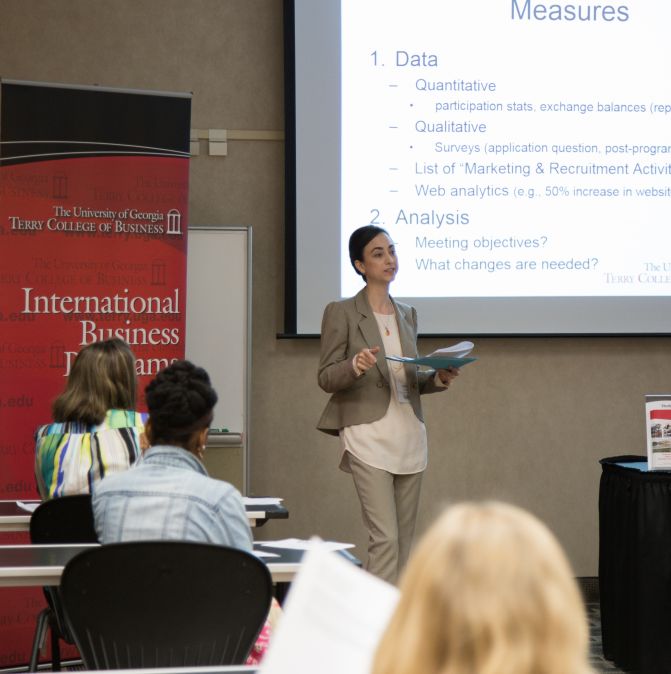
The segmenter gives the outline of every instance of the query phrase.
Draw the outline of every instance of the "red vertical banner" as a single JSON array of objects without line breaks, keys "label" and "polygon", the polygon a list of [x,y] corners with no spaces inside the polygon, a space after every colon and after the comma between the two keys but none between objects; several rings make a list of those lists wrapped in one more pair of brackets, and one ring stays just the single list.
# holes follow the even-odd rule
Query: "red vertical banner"
[{"label": "red vertical banner", "polygon": [[[117,335],[129,343],[136,356],[140,391],[161,368],[184,355],[190,96],[184,95],[2,81],[0,111],[0,429],[0,499],[9,500],[36,497],[33,435],[37,426],[51,421],[50,404],[63,387],[75,354],[85,345]],[[0,667],[28,662],[35,614],[42,606],[41,591],[0,589]],[[5,534],[0,543],[28,542]]]}]

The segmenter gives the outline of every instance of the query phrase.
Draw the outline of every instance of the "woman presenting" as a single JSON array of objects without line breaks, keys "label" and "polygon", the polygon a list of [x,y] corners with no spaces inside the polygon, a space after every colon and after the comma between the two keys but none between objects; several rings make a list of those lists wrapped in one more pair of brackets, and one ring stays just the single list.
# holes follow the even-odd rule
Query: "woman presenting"
[{"label": "woman presenting", "polygon": [[366,570],[394,584],[408,557],[415,527],[422,475],[427,463],[427,441],[419,394],[445,390],[458,373],[457,369],[418,371],[415,365],[386,360],[385,355],[417,356],[417,319],[415,308],[395,301],[389,294],[389,288],[399,268],[394,243],[384,229],[370,225],[356,230],[349,239],[350,260],[356,272],[363,277],[366,285],[355,297],[330,304],[325,309],[321,331],[321,347],[318,380],[321,388],[332,395],[318,423],[319,430],[339,436],[341,447],[341,469],[352,474],[369,537]]}]

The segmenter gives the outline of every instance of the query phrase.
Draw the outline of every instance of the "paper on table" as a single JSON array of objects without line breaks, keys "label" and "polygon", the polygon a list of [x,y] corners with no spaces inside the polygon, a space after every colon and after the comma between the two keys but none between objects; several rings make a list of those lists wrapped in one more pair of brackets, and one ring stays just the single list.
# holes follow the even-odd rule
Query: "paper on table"
[{"label": "paper on table", "polygon": [[[272,541],[259,541],[259,544],[265,547],[271,547],[301,550],[308,550],[314,547],[315,543],[315,539],[307,540],[292,538]],[[354,544],[344,543],[329,541],[319,541],[319,547],[333,551],[338,550],[342,550],[355,547]]]},{"label": "paper on table", "polygon": [[18,507],[31,513],[35,511],[40,504],[40,502],[34,502],[16,501]]},{"label": "paper on table", "polygon": [[323,545],[315,545],[307,553],[287,597],[284,613],[260,669],[260,674],[313,674],[316,670],[323,674],[368,674],[377,645],[398,600],[398,589],[358,568],[351,563],[330,552]]},{"label": "paper on table", "polygon": [[259,558],[275,558],[280,557],[280,555],[275,553],[272,553],[255,549],[253,552],[254,555]]},{"label": "paper on table", "polygon": [[284,498],[270,497],[248,497],[244,496],[243,501],[244,505],[256,505],[260,506],[265,505],[280,505]]}]

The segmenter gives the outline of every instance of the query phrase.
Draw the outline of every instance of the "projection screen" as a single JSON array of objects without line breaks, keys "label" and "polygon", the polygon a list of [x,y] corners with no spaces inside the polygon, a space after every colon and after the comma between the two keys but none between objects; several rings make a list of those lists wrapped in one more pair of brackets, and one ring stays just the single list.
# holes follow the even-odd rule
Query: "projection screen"
[{"label": "projection screen", "polygon": [[290,291],[287,334],[318,334],[325,303],[355,294],[363,285],[350,266],[346,243],[351,232],[361,225],[376,224],[386,229],[396,243],[400,267],[391,294],[418,307],[421,334],[472,335],[589,334],[666,334],[671,332],[671,82],[668,76],[671,48],[666,32],[671,22],[671,3],[633,1],[626,3],[544,3],[519,0],[412,0],[295,0],[289,3],[288,68],[288,139],[296,142],[288,151],[288,183],[287,244],[295,258],[295,298]]}]

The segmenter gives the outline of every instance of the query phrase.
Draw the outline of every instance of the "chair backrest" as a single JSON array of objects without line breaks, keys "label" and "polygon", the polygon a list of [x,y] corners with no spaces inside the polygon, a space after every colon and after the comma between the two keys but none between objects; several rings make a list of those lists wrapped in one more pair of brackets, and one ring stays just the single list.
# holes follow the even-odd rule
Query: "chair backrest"
[{"label": "chair backrest", "polygon": [[65,566],[61,581],[61,596],[70,629],[87,669],[115,669],[242,664],[265,622],[272,596],[272,581],[267,566],[252,554],[223,546],[177,541],[151,541],[109,544],[80,553]]},{"label": "chair backrest", "polygon": [[95,529],[90,494],[81,494],[55,498],[41,503],[32,514],[30,520],[30,538],[32,543],[45,544],[89,543],[98,541]]}]

